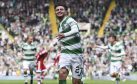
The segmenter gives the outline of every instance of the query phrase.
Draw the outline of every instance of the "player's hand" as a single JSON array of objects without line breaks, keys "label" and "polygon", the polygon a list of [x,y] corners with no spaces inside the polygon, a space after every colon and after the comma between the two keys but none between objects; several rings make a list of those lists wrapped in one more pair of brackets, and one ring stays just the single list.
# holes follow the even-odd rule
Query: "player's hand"
[{"label": "player's hand", "polygon": [[125,62],[126,58],[124,57],[122,57],[122,62]]},{"label": "player's hand", "polygon": [[60,39],[64,38],[66,36],[62,33],[59,33],[57,37]]},{"label": "player's hand", "polygon": [[20,56],[19,61],[21,61],[25,58],[21,57]]},{"label": "player's hand", "polygon": [[99,46],[95,44],[94,43],[94,48],[97,48]]}]

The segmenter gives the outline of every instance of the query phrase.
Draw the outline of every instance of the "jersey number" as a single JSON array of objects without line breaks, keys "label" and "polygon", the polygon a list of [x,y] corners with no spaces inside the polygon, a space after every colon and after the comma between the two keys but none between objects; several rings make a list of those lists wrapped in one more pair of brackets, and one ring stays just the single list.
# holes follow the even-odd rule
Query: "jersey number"
[{"label": "jersey number", "polygon": [[83,70],[84,69],[79,66],[76,66],[75,73],[77,73],[77,76],[81,76]]}]

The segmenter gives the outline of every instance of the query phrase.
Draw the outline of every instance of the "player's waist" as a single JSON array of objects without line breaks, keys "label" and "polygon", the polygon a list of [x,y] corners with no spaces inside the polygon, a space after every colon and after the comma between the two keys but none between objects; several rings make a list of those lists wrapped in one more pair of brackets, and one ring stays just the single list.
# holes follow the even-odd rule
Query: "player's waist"
[{"label": "player's waist", "polygon": [[83,57],[83,54],[79,53],[81,54],[76,54],[70,53],[72,54],[65,53],[61,53],[60,57],[61,56],[66,57]]},{"label": "player's waist", "polygon": [[23,58],[23,61],[31,61],[29,62],[33,61],[37,60],[35,58],[31,59],[29,59]]},{"label": "player's waist", "polygon": [[121,60],[111,60],[111,62],[124,62]]},{"label": "player's waist", "polygon": [[70,54],[82,54],[83,52],[82,48],[78,48],[76,49],[62,49],[61,53]]}]

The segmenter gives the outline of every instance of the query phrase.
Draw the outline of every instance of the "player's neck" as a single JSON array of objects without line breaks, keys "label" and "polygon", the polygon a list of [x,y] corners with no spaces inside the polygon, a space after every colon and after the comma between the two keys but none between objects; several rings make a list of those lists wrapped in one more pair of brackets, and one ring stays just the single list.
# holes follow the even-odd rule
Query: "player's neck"
[{"label": "player's neck", "polygon": [[58,18],[61,23],[66,16],[62,16],[64,17],[58,17]]},{"label": "player's neck", "polygon": [[115,41],[111,44],[114,45],[115,45],[117,41]]},{"label": "player's neck", "polygon": [[27,41],[29,42],[26,43],[31,44],[32,42]]}]

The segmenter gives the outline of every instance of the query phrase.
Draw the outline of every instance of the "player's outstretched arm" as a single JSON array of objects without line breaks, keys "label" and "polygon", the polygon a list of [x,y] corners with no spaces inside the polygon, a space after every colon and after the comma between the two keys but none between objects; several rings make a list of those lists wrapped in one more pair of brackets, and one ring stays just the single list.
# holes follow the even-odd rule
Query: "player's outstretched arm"
[{"label": "player's outstretched arm", "polygon": [[108,49],[108,46],[103,46],[95,45],[92,47],[96,48],[107,49]]}]

